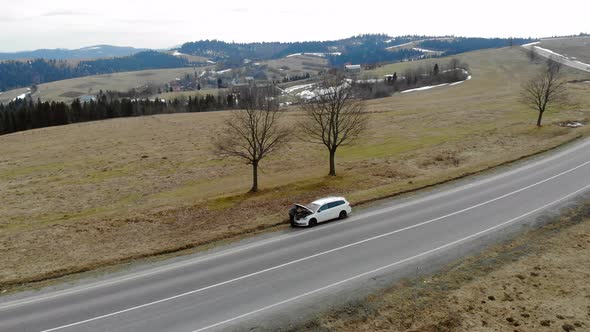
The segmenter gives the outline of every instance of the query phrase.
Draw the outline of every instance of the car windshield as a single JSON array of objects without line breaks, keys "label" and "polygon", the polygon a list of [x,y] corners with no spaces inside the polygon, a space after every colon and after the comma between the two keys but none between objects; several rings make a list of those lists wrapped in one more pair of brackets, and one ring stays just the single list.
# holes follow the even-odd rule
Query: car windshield
[{"label": "car windshield", "polygon": [[312,203],[311,203],[306,206],[306,207],[312,211],[315,212],[319,209],[320,205]]}]

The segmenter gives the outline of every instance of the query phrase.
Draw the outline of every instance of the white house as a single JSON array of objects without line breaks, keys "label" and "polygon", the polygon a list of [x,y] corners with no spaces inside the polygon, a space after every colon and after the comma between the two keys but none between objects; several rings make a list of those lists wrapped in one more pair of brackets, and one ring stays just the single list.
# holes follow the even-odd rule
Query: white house
[{"label": "white house", "polygon": [[361,70],[361,66],[360,64],[358,65],[345,65],[345,70],[348,72],[360,72]]}]

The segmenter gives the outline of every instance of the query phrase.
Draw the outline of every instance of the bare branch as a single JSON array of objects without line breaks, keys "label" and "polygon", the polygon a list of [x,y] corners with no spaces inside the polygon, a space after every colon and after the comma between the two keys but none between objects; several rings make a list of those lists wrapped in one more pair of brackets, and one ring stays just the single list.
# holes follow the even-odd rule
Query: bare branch
[{"label": "bare branch", "polygon": [[534,77],[524,83],[522,87],[521,99],[521,103],[527,105],[532,109],[538,112],[537,126],[541,127],[541,122],[544,112],[556,106],[563,105],[567,100],[566,82],[561,79],[561,64],[551,59],[549,59],[545,68]]},{"label": "bare branch", "polygon": [[355,96],[352,85],[348,82],[340,77],[324,77],[324,79],[313,92],[313,98],[303,103],[302,108],[305,114],[305,119],[300,125],[303,131],[305,140],[323,145],[330,151],[330,175],[335,175],[335,170],[334,159],[337,148],[343,145],[352,144],[365,130],[367,126],[368,118],[365,108],[364,102]]},{"label": "bare branch", "polygon": [[291,130],[280,125],[280,120],[284,113],[278,106],[272,97],[267,96],[265,92],[253,87],[240,98],[240,103],[245,109],[232,112],[224,127],[224,133],[218,137],[215,143],[215,152],[222,157],[233,157],[242,159],[253,167],[253,183],[251,191],[256,192],[258,188],[258,178],[257,174],[259,162],[286,144],[291,136]]}]

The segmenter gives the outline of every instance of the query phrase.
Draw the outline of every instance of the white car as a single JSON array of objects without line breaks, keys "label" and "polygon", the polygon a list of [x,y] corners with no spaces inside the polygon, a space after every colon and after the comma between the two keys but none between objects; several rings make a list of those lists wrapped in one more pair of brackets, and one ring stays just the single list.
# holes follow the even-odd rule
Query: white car
[{"label": "white car", "polygon": [[295,204],[293,208],[289,211],[291,226],[307,226],[312,227],[322,222],[335,219],[345,219],[351,212],[351,207],[349,202],[343,197],[327,197],[314,201],[307,205]]}]

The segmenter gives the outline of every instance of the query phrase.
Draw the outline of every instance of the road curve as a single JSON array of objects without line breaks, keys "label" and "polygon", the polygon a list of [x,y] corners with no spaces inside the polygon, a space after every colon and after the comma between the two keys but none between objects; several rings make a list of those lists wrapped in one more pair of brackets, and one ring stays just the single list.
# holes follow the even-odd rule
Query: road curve
[{"label": "road curve", "polygon": [[284,325],[295,315],[305,315],[321,308],[322,301],[364,286],[380,277],[395,274],[408,269],[412,264],[436,256],[445,256],[462,248],[474,245],[493,234],[500,234],[509,227],[533,220],[542,213],[590,191],[590,140],[584,140],[550,154],[496,173],[464,181],[457,185],[407,198],[393,200],[375,207],[358,211],[346,220],[334,222],[311,229],[292,230],[147,269],[55,291],[42,291],[38,294],[0,299],[0,331],[197,331],[230,330],[264,324]]},{"label": "road curve", "polygon": [[590,72],[590,65],[582,62],[557,53],[551,50],[547,49],[537,46],[538,42],[533,43],[522,45],[525,49],[531,50],[537,54],[546,58],[551,59],[569,67],[580,70],[586,72]]}]

